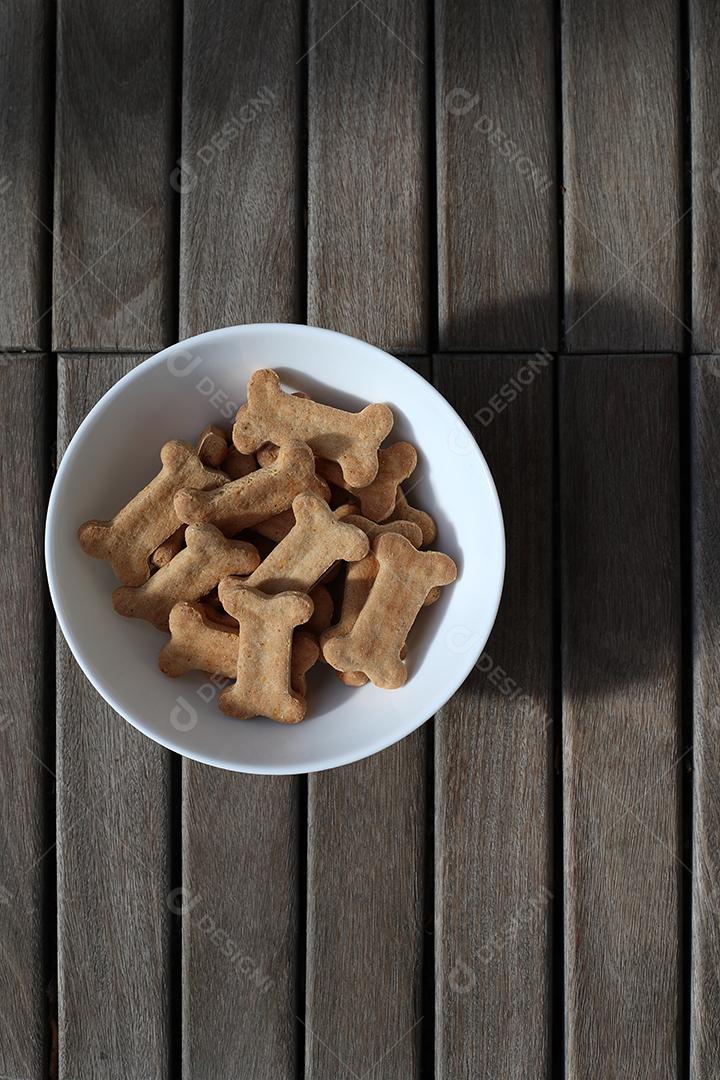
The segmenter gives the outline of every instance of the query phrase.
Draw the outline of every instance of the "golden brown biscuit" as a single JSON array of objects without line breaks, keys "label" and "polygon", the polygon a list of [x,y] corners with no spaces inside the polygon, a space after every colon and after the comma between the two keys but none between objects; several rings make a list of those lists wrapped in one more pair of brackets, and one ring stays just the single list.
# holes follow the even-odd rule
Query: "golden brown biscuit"
[{"label": "golden brown biscuit", "polygon": [[209,425],[202,432],[197,443],[197,453],[203,463],[216,468],[222,465],[227,458],[229,449],[226,435],[222,428],[216,425]]},{"label": "golden brown biscuit", "polygon": [[342,471],[336,462],[317,459],[316,471],[330,483],[347,490],[359,500],[361,514],[372,521],[379,522],[385,520],[393,512],[396,502],[399,485],[413,473],[417,463],[417,452],[409,442],[398,442],[387,448],[378,450],[378,472],[371,484],[363,488],[351,487],[344,479]]},{"label": "golden brown biscuit", "polygon": [[293,637],[291,657],[290,676],[292,690],[304,698],[306,694],[306,674],[318,660],[320,653],[318,642],[314,635],[306,630],[296,630]]},{"label": "golden brown biscuit", "polygon": [[407,681],[407,669],[400,656],[409,632],[431,589],[451,583],[457,575],[456,563],[443,553],[417,551],[408,540],[398,534],[386,533],[377,538],[373,545],[373,552],[378,564],[378,571],[367,599],[349,632],[326,639],[323,645],[323,656],[333,667],[343,672],[362,672],[378,687],[389,689],[399,688]]},{"label": "golden brown biscuit", "polygon": [[90,556],[108,560],[120,581],[126,585],[139,586],[149,578],[149,559],[152,554],[181,524],[173,505],[174,496],[180,489],[190,487],[202,493],[225,485],[228,480],[222,473],[205,467],[192,447],[185,442],[171,441],[163,446],[161,453],[162,469],[127,505],[108,521],[87,520],[78,530],[78,537],[83,550]]},{"label": "golden brown biscuit", "polygon": [[256,524],[253,529],[262,536],[277,543],[284,539],[292,529],[295,523],[295,519],[291,509],[288,509],[274,516]]},{"label": "golden brown biscuit", "polygon": [[[358,514],[355,504],[345,504],[334,511],[337,517],[363,530],[371,542],[381,535],[388,532],[398,533],[407,539],[418,549],[422,543],[422,531],[418,525],[409,521],[398,521],[379,524]],[[367,682],[367,677],[358,672],[338,673],[340,679],[348,685],[359,686]],[[439,597],[439,590],[431,590],[426,601],[426,605],[431,603]],[[357,615],[362,606],[356,595],[351,601],[351,609],[359,603],[356,610]],[[366,598],[372,583],[372,576],[367,581]],[[348,574],[352,580],[355,576],[348,567]],[[349,625],[345,624],[349,631],[356,614]],[[356,589],[353,583],[350,588]]]},{"label": "golden brown biscuit", "polygon": [[183,524],[178,527],[173,534],[154,551],[151,557],[151,563],[157,569],[167,565],[185,546],[185,533],[187,526]]},{"label": "golden brown biscuit", "polygon": [[[228,444],[226,435],[222,428],[216,425],[210,425],[203,430],[196,444],[196,451],[203,464],[212,467],[218,467],[223,463],[228,455]],[[160,545],[151,556],[151,564],[156,568],[160,568],[168,564],[179,552],[184,547],[185,525],[180,525],[170,537]],[[238,453],[233,446],[233,454]],[[227,474],[227,470],[223,468],[223,472]]]},{"label": "golden brown biscuit", "polygon": [[[338,623],[326,629],[320,636],[320,645],[323,657],[326,644],[336,637],[348,634],[352,629],[366,602],[369,595],[378,570],[378,564],[374,554],[370,553],[364,558],[347,566],[340,617]],[[361,686],[368,682],[368,677],[362,672],[349,670],[338,672],[341,681],[350,686]]]},{"label": "golden brown biscuit", "polygon": [[371,483],[378,471],[377,449],[392,428],[393,416],[388,406],[383,404],[371,404],[358,413],[345,412],[296,395],[286,394],[281,389],[279,377],[270,368],[253,372],[248,385],[248,401],[238,412],[233,430],[233,442],[240,452],[251,453],[268,441],[278,445],[299,439],[307,443],[317,456],[338,462],[346,481],[356,487],[362,487]]},{"label": "golden brown biscuit", "polygon": [[307,630],[318,636],[329,627],[332,621],[334,606],[332,597],[328,589],[322,584],[317,584],[310,590],[309,595],[313,601],[314,607],[313,614],[307,625]]},{"label": "golden brown biscuit", "polygon": [[225,611],[238,620],[238,653],[235,685],[224,690],[219,697],[219,707],[228,715],[241,719],[264,716],[282,723],[297,723],[303,719],[306,709],[305,699],[293,690],[290,683],[293,629],[308,621],[312,613],[312,602],[306,594],[291,591],[269,595],[248,587],[234,578],[224,578],[217,589]]},{"label": "golden brown biscuit", "polygon": [[223,463],[223,470],[231,480],[236,480],[241,478],[256,470],[257,463],[253,454],[242,454],[233,446],[231,446]]},{"label": "golden brown biscuit", "polygon": [[191,490],[187,486],[176,494],[175,509],[181,520],[187,523],[212,523],[229,535],[236,534],[289,508],[297,494],[313,489],[319,485],[315,475],[313,453],[305,443],[295,442],[283,446],[275,463],[267,468],[257,470],[235,481],[225,483],[222,490],[228,493],[222,498],[213,499],[210,492]]},{"label": "golden brown biscuit", "polygon": [[[223,678],[234,679],[236,674],[238,651],[238,623],[233,619],[234,627],[228,627],[216,623],[210,609],[204,604],[180,602],[172,609],[169,620],[171,639],[160,652],[159,667],[169,677],[178,677],[192,670],[200,670]],[[304,697],[306,684],[305,675],[317,660],[320,652],[316,637],[304,630],[295,631],[292,644],[291,665],[291,684],[294,691]]]},{"label": "golden brown biscuit", "polygon": [[416,524],[421,528],[423,536],[422,546],[426,547],[435,541],[437,530],[435,522],[429,514],[412,506],[401,489],[399,489],[394,510],[386,520],[392,522],[403,520],[408,520]]},{"label": "golden brown biscuit", "polygon": [[247,580],[246,585],[274,593],[290,590],[308,592],[335,561],[340,559],[350,562],[363,558],[369,548],[367,536],[359,529],[339,521],[324,501],[308,492],[296,496],[292,505],[295,524],[290,532],[267,557]]},{"label": "golden brown biscuit", "polygon": [[[294,526],[295,520],[292,508],[254,525],[254,531],[264,537],[277,543],[284,539]],[[316,485],[313,485],[313,493],[328,502],[330,495],[329,485],[320,477],[316,476]]]},{"label": "golden brown biscuit", "polygon": [[209,619],[223,626],[237,630],[237,621],[225,612],[217,594],[217,587],[202,599],[201,603],[204,611]]},{"label": "golden brown biscuit", "polygon": [[255,547],[242,541],[228,539],[213,525],[190,525],[186,532],[186,547],[169,563],[138,588],[122,587],[113,592],[113,603],[116,611],[123,616],[145,619],[161,630],[167,630],[170,611],[180,601],[195,601],[208,594],[222,578],[231,575],[247,575],[256,569],[260,562],[260,557]]},{"label": "golden brown biscuit", "polygon": [[423,541],[423,534],[420,526],[407,520],[398,520],[379,524],[357,513],[357,507],[352,504],[346,504],[339,507],[334,512],[339,519],[361,528],[372,542],[378,536],[386,532],[393,532],[401,534],[412,543],[414,547],[419,548]]},{"label": "golden brown biscuit", "polygon": [[169,618],[170,640],[161,650],[158,663],[161,671],[168,676],[175,678],[194,670],[198,670],[229,679],[235,677],[238,652],[238,630],[222,626],[211,618],[209,609],[198,603],[180,602],[172,608]]},{"label": "golden brown biscuit", "polygon": [[277,457],[279,447],[273,443],[267,442],[257,449],[255,456],[260,467],[266,467],[274,463]]}]

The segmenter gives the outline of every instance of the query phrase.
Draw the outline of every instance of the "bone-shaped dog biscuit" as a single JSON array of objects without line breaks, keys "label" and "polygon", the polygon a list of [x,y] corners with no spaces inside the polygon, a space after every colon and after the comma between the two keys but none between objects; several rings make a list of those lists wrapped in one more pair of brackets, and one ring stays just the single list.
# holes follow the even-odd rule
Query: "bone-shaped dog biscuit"
[{"label": "bone-shaped dog biscuit", "polygon": [[305,630],[297,630],[293,636],[291,656],[290,677],[292,690],[304,698],[306,694],[306,674],[312,668],[319,658],[320,650],[317,640],[313,635]]},{"label": "bone-shaped dog biscuit", "polygon": [[188,490],[189,484],[176,494],[175,509],[180,519],[187,523],[212,523],[227,534],[237,533],[289,508],[296,494],[318,487],[312,451],[305,443],[295,442],[283,446],[274,464],[266,468],[256,470],[237,480],[226,483],[222,489],[226,494],[221,498],[212,498],[212,492]]},{"label": "bone-shaped dog biscuit", "polygon": [[[216,425],[209,425],[203,430],[196,444],[196,451],[203,464],[212,467],[218,467],[225,461],[229,450],[226,436],[222,428]],[[179,552],[184,546],[186,525],[180,525],[171,536],[154,551],[151,558],[151,562],[155,568],[160,568],[168,564]],[[238,453],[233,446],[233,455]],[[223,468],[223,472],[228,475],[227,469]]]},{"label": "bone-shaped dog biscuit", "polygon": [[126,585],[139,586],[149,578],[149,559],[152,553],[181,525],[172,502],[180,488],[190,487],[203,493],[227,484],[227,478],[220,472],[206,468],[191,445],[178,441],[170,441],[163,446],[161,453],[162,469],[127,505],[108,521],[87,520],[78,530],[78,537],[83,550],[89,555],[109,561],[118,578]]},{"label": "bone-shaped dog biscuit", "polygon": [[294,526],[295,520],[291,508],[283,512],[256,524],[254,528],[258,534],[276,543],[278,543],[285,538]]},{"label": "bone-shaped dog biscuit", "polygon": [[399,688],[407,681],[407,670],[401,658],[401,653],[409,632],[431,589],[454,582],[457,572],[456,565],[450,557],[442,553],[417,551],[408,540],[398,534],[386,533],[377,538],[373,545],[373,553],[378,563],[378,571],[367,599],[350,632],[325,641],[322,653],[328,662],[340,672],[357,671],[364,673],[376,686],[387,689]]},{"label": "bone-shaped dog biscuit", "polygon": [[307,625],[307,630],[318,636],[329,627],[332,621],[334,606],[332,597],[328,589],[322,584],[318,584],[310,590],[309,595],[313,601],[314,607],[313,614]]},{"label": "bone-shaped dog biscuit", "polygon": [[348,484],[362,488],[371,483],[378,471],[377,449],[392,428],[393,416],[388,406],[383,404],[369,405],[357,414],[330,407],[300,396],[283,393],[278,375],[268,368],[254,372],[248,384],[248,401],[238,412],[233,430],[233,442],[240,452],[251,453],[269,440],[279,446],[295,438],[307,442],[316,455],[338,463]]},{"label": "bone-shaped dog biscuit", "polygon": [[[369,594],[377,569],[377,563],[371,553],[367,558],[348,566],[345,579],[340,621],[332,627],[327,627],[330,631],[327,636],[321,630],[321,643],[341,633],[347,633],[351,629]],[[422,532],[419,526],[409,521],[401,521],[379,524],[357,513],[357,507],[352,504],[345,504],[335,510],[336,517],[361,529],[368,537],[371,543],[379,536],[387,532],[395,532],[405,537],[418,549],[422,544]],[[351,686],[361,686],[368,682],[367,676],[360,672],[337,672],[342,682]],[[432,601],[432,591],[427,600]]]},{"label": "bone-shaped dog biscuit", "polygon": [[[326,644],[336,637],[348,634],[352,629],[366,602],[378,571],[378,563],[372,551],[365,558],[348,565],[344,585],[340,618],[337,624],[331,626],[321,633],[320,638],[321,650],[324,656]],[[345,671],[339,673],[341,680],[349,686],[361,686],[368,681],[367,675],[359,671]]]},{"label": "bone-shaped dog biscuit", "polygon": [[[411,542],[415,548],[421,547],[423,542],[423,533],[419,525],[408,520],[402,520],[390,521],[378,524],[352,512],[355,507],[343,506],[335,511],[336,515],[349,524],[353,524],[364,531],[371,542],[383,533],[392,532],[403,536]],[[439,598],[441,588],[437,587],[430,590],[426,599],[424,606],[429,606]]]},{"label": "bone-shaped dog biscuit", "polygon": [[336,509],[335,513],[338,518],[361,529],[365,532],[371,542],[381,535],[387,532],[393,532],[398,533],[410,541],[418,549],[423,543],[423,534],[420,526],[407,520],[400,520],[379,524],[357,513],[357,507],[351,504],[344,504]]},{"label": "bone-shaped dog biscuit", "polygon": [[223,470],[231,480],[239,479],[256,470],[257,464],[255,457],[251,454],[242,454],[233,446],[229,448],[226,458],[223,463]]},{"label": "bone-shaped dog biscuit", "polygon": [[312,600],[305,594],[291,591],[269,595],[248,587],[232,578],[225,578],[220,583],[218,590],[221,601],[226,611],[238,620],[238,652],[235,685],[224,690],[219,698],[219,707],[228,715],[241,719],[264,716],[282,723],[297,723],[304,718],[306,706],[305,700],[290,687],[293,628],[306,622],[312,614]]},{"label": "bone-shaped dog biscuit", "polygon": [[[195,669],[224,678],[235,679],[238,657],[238,629],[218,625],[205,605],[180,601],[171,611],[169,622],[171,638],[161,651],[159,659],[160,669],[169,677],[178,677]],[[316,638],[304,630],[299,630],[293,635],[291,659],[291,686],[294,691],[304,697],[306,688],[305,675],[318,659],[320,651]]]},{"label": "bone-shaped dog biscuit", "polygon": [[197,444],[197,453],[203,463],[213,467],[220,467],[227,458],[229,449],[225,432],[217,425],[209,425],[202,431]]},{"label": "bone-shaped dog biscuit", "polygon": [[[336,462],[320,458],[316,459],[316,470],[319,476],[334,486],[345,490],[359,499],[361,512],[367,519],[378,522],[387,518],[395,506],[399,485],[413,473],[417,462],[417,452],[411,444],[402,441],[386,449],[378,450],[378,472],[371,484],[363,488],[353,488],[346,482],[341,468]],[[259,463],[263,467],[271,464],[277,459],[278,447],[271,443],[267,443],[258,449],[256,456]],[[279,532],[280,522],[276,528],[273,521],[273,527]],[[330,498],[330,489],[328,489],[328,501]]]},{"label": "bone-shaped dog biscuit", "polygon": [[336,462],[319,459],[316,466],[317,472],[330,483],[347,490],[359,499],[362,516],[376,522],[381,522],[393,512],[396,502],[399,485],[413,473],[417,463],[417,452],[411,444],[406,442],[398,442],[387,448],[378,450],[378,471],[376,477],[368,486],[360,488],[350,486],[344,479],[342,471]]},{"label": "bone-shaped dog biscuit", "polygon": [[437,535],[436,525],[432,517],[424,511],[416,509],[408,501],[402,489],[398,489],[395,507],[386,520],[392,522],[403,520],[408,520],[416,524],[421,528],[423,536],[422,546],[427,546],[434,542]]},{"label": "bone-shaped dog biscuit", "polygon": [[158,663],[161,671],[170,677],[178,677],[192,670],[198,670],[229,679],[235,679],[238,655],[238,630],[222,626],[213,620],[208,609],[200,603],[179,602],[172,608],[169,618],[170,640],[161,650]]},{"label": "bone-shaped dog biscuit", "polygon": [[[261,522],[257,523],[254,527],[255,532],[264,537],[278,544],[289,533],[295,524],[295,519],[291,508]],[[328,502],[330,498],[330,487],[323,478],[316,476],[312,488],[312,492]]]},{"label": "bone-shaped dog biscuit", "polygon": [[291,531],[264,560],[247,580],[246,585],[271,593],[293,590],[308,592],[331,565],[338,559],[353,562],[364,557],[370,548],[367,536],[354,526],[339,521],[323,500],[309,492],[296,496],[292,505],[295,523]]},{"label": "bone-shaped dog biscuit", "polygon": [[[339,635],[348,633],[352,628],[369,595],[378,567],[377,561],[371,552],[366,558],[348,566],[345,579],[340,618],[338,623],[321,631],[321,649],[325,642]],[[378,524],[354,512],[356,508],[348,504],[338,508],[334,513],[342,520],[363,530],[371,542],[384,533],[393,532],[405,537],[418,549],[422,542],[422,532],[419,525],[406,521]],[[342,682],[351,686],[361,686],[368,682],[368,677],[361,672],[337,672]],[[428,594],[424,607],[439,599],[440,589],[434,588]]]},{"label": "bone-shaped dog biscuit", "polygon": [[151,557],[151,562],[155,568],[160,568],[167,565],[185,546],[185,534],[187,526],[183,524],[178,527],[153,553]]},{"label": "bone-shaped dog biscuit", "polygon": [[185,533],[186,547],[170,562],[139,588],[121,587],[113,592],[113,603],[116,611],[123,616],[145,619],[161,630],[167,630],[169,615],[175,604],[181,601],[195,601],[209,593],[223,577],[230,575],[248,575],[261,563],[255,546],[245,542],[228,539],[213,525],[190,525]]},{"label": "bone-shaped dog biscuit", "polygon": [[217,594],[217,588],[202,599],[202,606],[209,619],[215,623],[237,630],[237,621],[224,610]]}]

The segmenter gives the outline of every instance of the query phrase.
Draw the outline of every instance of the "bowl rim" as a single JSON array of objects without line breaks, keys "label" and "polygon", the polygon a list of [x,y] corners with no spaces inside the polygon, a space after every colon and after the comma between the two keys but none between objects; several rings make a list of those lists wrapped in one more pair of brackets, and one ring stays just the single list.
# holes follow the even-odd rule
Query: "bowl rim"
[{"label": "bowl rim", "polygon": [[[213,329],[176,342],[151,355],[119,379],[96,403],[77,427],[65,450],[53,481],[46,511],[44,553],[48,586],[57,620],[66,642],[84,675],[107,704],[121,717],[156,743],[187,758],[228,771],[256,775],[303,775],[335,768],[368,758],[405,738],[433,717],[463,685],[481,655],[495,623],[503,591],[506,565],[506,537],[501,504],[490,468],[474,436],[454,408],[433,385],[402,360],[361,339],[326,328],[294,323],[249,323]],[[323,759],[320,754],[312,768],[297,768],[291,764],[262,766],[220,760],[196,751],[192,752],[171,737],[162,738],[139,717],[124,711],[106,685],[103,675],[85,657],[67,622],[55,583],[56,510],[65,475],[70,469],[86,433],[92,429],[107,406],[134,380],[142,378],[149,368],[162,364],[174,352],[214,340],[249,335],[258,332],[331,338],[352,342],[375,354],[392,367],[400,368],[435,398],[438,408],[467,435],[469,449],[486,478],[499,528],[498,570],[494,602],[487,612],[482,631],[478,633],[476,646],[468,650],[466,662],[457,669],[461,674],[449,696],[444,690],[429,699],[422,720],[414,719],[380,737],[360,752],[352,751]],[[292,367],[291,359],[286,366]]]}]

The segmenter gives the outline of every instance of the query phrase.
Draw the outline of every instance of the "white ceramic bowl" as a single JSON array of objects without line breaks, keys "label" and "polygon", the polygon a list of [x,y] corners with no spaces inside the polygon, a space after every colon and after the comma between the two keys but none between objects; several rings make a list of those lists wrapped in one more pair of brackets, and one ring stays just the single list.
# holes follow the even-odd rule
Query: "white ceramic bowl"
[{"label": "white ceramic bowl", "polygon": [[[405,364],[364,342],[326,330],[289,324],[237,326],[209,332],[177,344],[152,357],[121,379],[96,405],[78,429],[60,465],[50,499],[46,536],[46,561],[51,594],[62,631],[86,676],[114,710],[151,738],[184,755],[220,767],[250,773],[291,774],[321,770],[364,758],[408,735],[442,706],[463,682],[483,649],[496,615],[504,574],[504,533],[498,497],[485,460],[465,425],[439,393]],[[253,369],[271,367],[278,371],[286,389],[305,391],[318,400],[354,411],[371,402],[386,402],[394,409],[395,425],[389,441],[406,438],[418,447],[419,463],[410,483],[412,502],[434,515],[439,531],[435,547],[450,554],[458,563],[458,581],[444,589],[440,601],[422,611],[408,644],[408,683],[398,691],[346,688],[325,665],[317,664],[308,677],[308,716],[300,725],[287,727],[262,719],[238,722],[221,714],[215,701],[221,688],[200,673],[172,681],[159,672],[156,658],[165,638],[147,623],[115,614],[110,595],[117,583],[107,563],[84,556],[76,539],[77,527],[88,518],[109,518],[158,471],[160,446],[171,437],[192,441],[208,422],[230,423]]]}]

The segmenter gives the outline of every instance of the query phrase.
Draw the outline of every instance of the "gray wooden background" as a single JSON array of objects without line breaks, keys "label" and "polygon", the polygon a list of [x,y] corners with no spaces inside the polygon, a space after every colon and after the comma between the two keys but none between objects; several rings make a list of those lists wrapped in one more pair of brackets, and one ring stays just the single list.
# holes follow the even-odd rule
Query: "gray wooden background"
[{"label": "gray wooden background", "polygon": [[[720,237],[720,6],[713,0],[265,0],[0,1],[0,466],[3,546],[0,567],[0,1069],[1,1080],[226,1080],[475,1080],[679,1080],[720,1078]],[[471,425],[497,479],[508,530],[508,581],[496,629],[474,674],[431,724],[369,761],[309,778],[258,778],[215,771],[165,752],[113,715],[87,684],[55,633],[42,567],[43,516],[55,462],[92,403],[135,363],[176,339],[220,325],[267,320],[306,321],[352,333],[399,354],[439,388]]]}]

